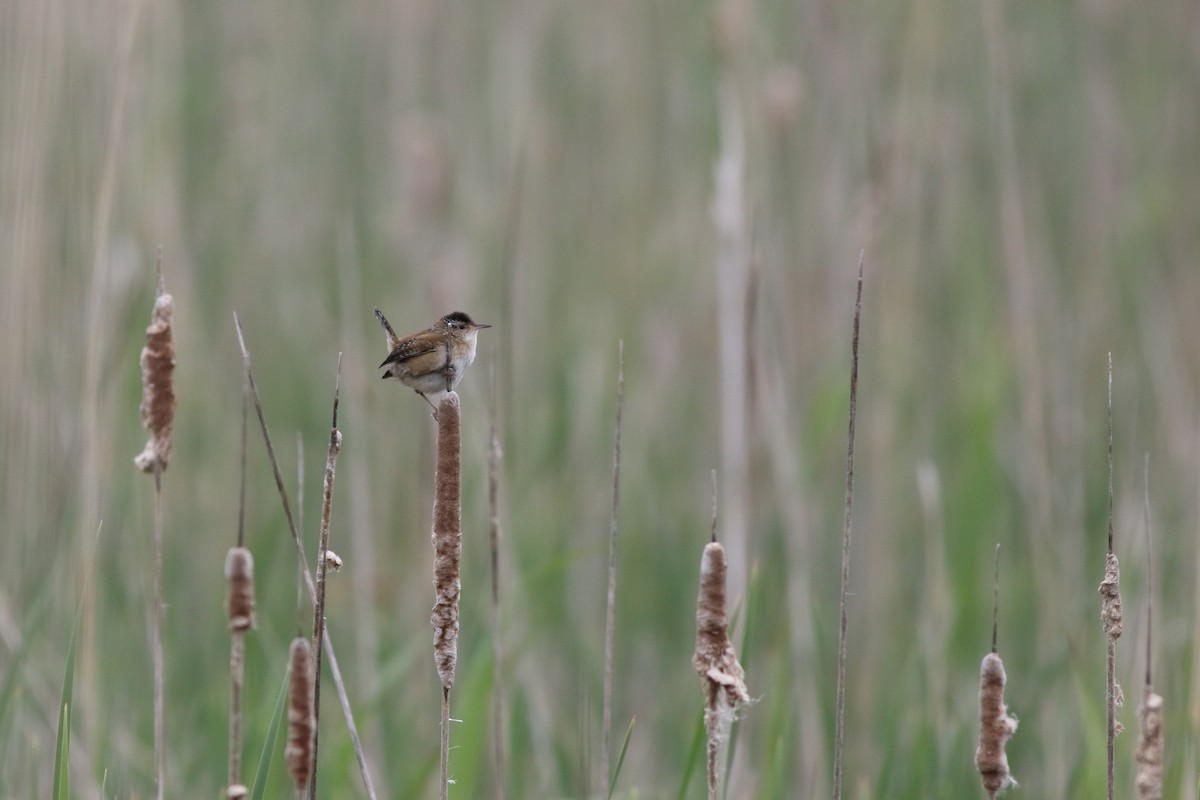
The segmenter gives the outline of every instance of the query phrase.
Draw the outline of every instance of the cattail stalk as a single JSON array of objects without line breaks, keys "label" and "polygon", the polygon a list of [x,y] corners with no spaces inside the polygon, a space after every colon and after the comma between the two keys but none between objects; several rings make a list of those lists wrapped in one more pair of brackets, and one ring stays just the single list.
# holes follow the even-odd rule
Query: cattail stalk
[{"label": "cattail stalk", "polygon": [[242,750],[242,697],[244,689],[245,657],[245,634],[254,627],[255,598],[253,576],[253,560],[251,552],[244,547],[248,400],[248,389],[244,371],[241,425],[241,440],[237,544],[227,552],[224,572],[229,584],[226,606],[231,641],[230,664],[231,679],[227,799],[240,800],[248,795],[249,789],[240,781]]},{"label": "cattail stalk", "polygon": [[1119,562],[1113,550],[1113,426],[1112,401],[1112,356],[1108,354],[1108,386],[1107,397],[1108,419],[1108,507],[1107,511],[1108,527],[1108,546],[1103,580],[1098,589],[1102,597],[1101,620],[1106,639],[1106,744],[1107,766],[1107,800],[1113,800],[1114,794],[1115,737],[1121,730],[1115,718],[1117,706],[1123,705],[1123,696],[1115,674],[1115,645],[1123,630],[1122,607],[1119,586]]},{"label": "cattail stalk", "polygon": [[313,772],[314,759],[313,746],[315,724],[313,708],[313,672],[311,643],[306,637],[296,637],[290,645],[290,672],[288,718],[288,740],[285,749],[285,759],[296,788],[295,795],[297,799],[303,798]]},{"label": "cattail stalk", "polygon": [[623,340],[618,341],[618,363],[613,452],[612,485],[608,561],[608,575],[604,656],[603,712],[601,761],[601,778],[608,797],[612,795],[612,778],[610,771],[612,713],[613,655],[615,624],[617,549],[619,510],[621,423],[624,391],[623,354]]},{"label": "cattail stalk", "polygon": [[705,714],[708,796],[710,800],[715,800],[718,780],[718,754],[724,723],[732,719],[738,707],[750,701],[744,678],[744,672],[727,632],[726,583],[727,566],[724,547],[713,540],[704,548],[700,571],[700,586],[697,602],[697,634],[693,665],[703,681],[706,705]]},{"label": "cattail stalk", "polygon": [[434,583],[436,600],[431,616],[431,622],[434,629],[434,651],[436,668],[443,687],[441,727],[440,790],[442,800],[447,798],[449,777],[448,761],[449,747],[449,694],[454,682],[459,624],[460,572],[462,546],[461,537],[461,428],[459,396],[452,391],[444,394],[439,404],[437,417],[438,429],[432,540],[434,551]]},{"label": "cattail stalk", "polygon": [[319,723],[322,652],[322,645],[325,634],[325,614],[326,576],[331,563],[340,567],[340,561],[335,554],[331,560],[328,546],[336,462],[342,443],[342,435],[337,425],[337,418],[340,390],[340,376],[341,354],[339,354],[331,428],[323,488],[323,499],[320,529],[320,539],[317,563],[316,596],[314,605],[313,638],[314,679],[313,694],[313,731],[312,752],[313,769],[309,787],[309,799],[315,800],[317,780],[317,758],[319,743]]},{"label": "cattail stalk", "polygon": [[858,369],[858,351],[863,283],[863,254],[860,250],[852,340],[847,459],[847,466],[842,543],[839,640],[836,691],[833,793],[834,800],[840,800],[841,795],[845,697],[845,672],[847,639],[850,550],[852,523],[854,458]]},{"label": "cattail stalk", "polygon": [[489,541],[491,569],[491,582],[493,662],[493,793],[495,800],[505,800],[506,790],[504,759],[504,701],[502,675],[503,653],[501,630],[499,555],[500,521],[499,498],[499,474],[502,451],[497,426],[497,401],[495,368],[493,363],[490,370],[491,387],[490,428],[488,458]]},{"label": "cattail stalk", "polygon": [[176,404],[173,376],[175,365],[172,324],[173,298],[166,292],[159,255],[158,284],[151,322],[146,331],[146,344],[140,355],[143,389],[140,412],[143,425],[151,435],[143,451],[134,460],[137,469],[154,475],[154,553],[151,643],[154,677],[154,726],[157,797],[163,798],[165,773],[164,692],[164,663],[162,639],[164,608],[163,583],[163,551],[164,529],[162,490],[162,475],[170,459],[173,421]]}]

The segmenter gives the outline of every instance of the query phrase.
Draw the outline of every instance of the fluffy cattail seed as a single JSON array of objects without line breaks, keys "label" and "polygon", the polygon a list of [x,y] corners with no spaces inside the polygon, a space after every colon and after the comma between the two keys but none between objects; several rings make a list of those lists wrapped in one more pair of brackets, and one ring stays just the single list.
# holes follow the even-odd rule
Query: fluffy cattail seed
[{"label": "fluffy cattail seed", "polygon": [[459,615],[461,544],[461,436],[459,396],[452,391],[445,394],[439,403],[435,500],[433,513],[434,579],[436,600],[430,620],[434,628],[435,662],[444,690],[453,686],[456,662]]},{"label": "fluffy cattail seed", "polygon": [[334,573],[339,572],[343,565],[343,559],[331,550],[327,550],[325,556],[325,562],[327,570]]},{"label": "fluffy cattail seed", "polygon": [[146,332],[147,342],[141,354],[143,393],[140,410],[143,425],[151,434],[144,451],[134,458],[137,469],[147,473],[165,469],[169,461],[171,446],[171,434],[176,403],[173,381],[175,358],[172,333],[173,300],[171,295],[164,292],[161,282],[152,313],[152,320]]},{"label": "fluffy cattail seed", "polygon": [[226,606],[229,630],[236,632],[245,632],[254,627],[255,596],[253,574],[253,558],[249,550],[243,547],[234,547],[228,551],[225,566],[225,576],[229,582],[229,590]]},{"label": "fluffy cattail seed", "polygon": [[996,653],[989,653],[983,660],[981,667],[980,702],[980,733],[975,762],[981,777],[981,781],[990,798],[995,798],[998,792],[1009,786],[1015,786],[1016,782],[1010,774],[1004,747],[1017,728],[1018,720],[1009,714],[1004,703],[1004,693],[1006,677],[1002,661]]},{"label": "fluffy cattail seed", "polygon": [[249,790],[245,785],[239,784],[234,784],[227,787],[225,792],[227,800],[242,800],[249,796]]},{"label": "fluffy cattail seed", "polygon": [[288,740],[285,750],[285,758],[290,772],[297,788],[302,789],[307,786],[312,772],[313,726],[313,692],[312,653],[309,639],[298,637],[291,642],[290,657],[290,676],[288,722]]}]

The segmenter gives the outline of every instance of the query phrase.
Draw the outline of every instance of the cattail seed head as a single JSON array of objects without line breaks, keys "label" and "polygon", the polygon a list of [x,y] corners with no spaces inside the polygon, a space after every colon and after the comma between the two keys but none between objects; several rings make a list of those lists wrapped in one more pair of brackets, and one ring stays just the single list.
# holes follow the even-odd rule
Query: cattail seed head
[{"label": "cattail seed head", "polygon": [[1121,636],[1123,629],[1122,605],[1119,590],[1119,563],[1115,554],[1110,552],[1107,556],[1104,577],[1098,589],[1103,598],[1101,617],[1105,634],[1110,641],[1114,641]]},{"label": "cattail seed head", "polygon": [[143,425],[151,434],[144,451],[134,458],[137,469],[147,473],[167,468],[171,447],[171,434],[176,403],[173,381],[175,359],[172,332],[173,298],[160,288],[152,313],[152,320],[146,332],[146,344],[141,353],[143,393],[140,410]]},{"label": "cattail seed head", "polygon": [[451,390],[442,397],[438,411],[438,432],[432,541],[434,549],[434,580],[436,600],[430,620],[434,628],[435,663],[444,688],[448,690],[453,685],[457,654],[457,642],[459,626],[460,569],[462,545],[461,540],[461,432],[459,396]]},{"label": "cattail seed head", "polygon": [[717,542],[707,544],[702,555],[699,592],[697,603],[697,634],[693,665],[705,683],[711,700],[720,702],[729,710],[749,701],[748,691],[744,681],[744,672],[737,658],[736,652],[727,635],[726,586],[726,561],[724,548]]},{"label": "cattail seed head", "polygon": [[313,736],[314,732],[312,654],[309,639],[298,637],[292,641],[290,652],[290,675],[288,721],[288,739],[285,751],[287,765],[297,787],[302,789],[308,785],[312,771]]},{"label": "cattail seed head", "polygon": [[1005,671],[1000,656],[990,652],[983,660],[981,667],[980,700],[980,734],[975,761],[983,787],[992,799],[1007,786],[1015,786],[1016,782],[1010,773],[1007,759],[1004,749],[1006,743],[1016,730],[1018,722],[1016,718],[1008,713],[1003,696],[1006,683]]},{"label": "cattail seed head", "polygon": [[1135,757],[1137,764],[1136,782],[1139,799],[1144,800],[1160,800],[1163,796],[1163,767],[1164,747],[1162,731],[1163,698],[1147,687],[1142,705],[1139,709],[1139,741]]},{"label": "cattail seed head", "polygon": [[235,547],[228,550],[225,565],[225,576],[229,582],[229,590],[226,606],[229,630],[233,632],[246,632],[255,626],[255,598],[253,574],[253,557],[249,550],[243,547]]}]

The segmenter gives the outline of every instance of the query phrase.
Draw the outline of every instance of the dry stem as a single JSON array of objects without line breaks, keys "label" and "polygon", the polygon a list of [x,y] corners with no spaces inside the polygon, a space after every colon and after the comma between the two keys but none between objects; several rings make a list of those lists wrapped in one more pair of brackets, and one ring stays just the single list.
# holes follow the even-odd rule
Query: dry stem
[{"label": "dry stem", "polygon": [[858,351],[863,281],[863,253],[860,252],[852,341],[848,434],[847,467],[842,544],[842,565],[840,599],[840,616],[837,672],[833,794],[834,800],[840,800],[841,794],[843,741],[844,737],[845,673],[848,614],[847,600],[849,580],[850,548],[852,528],[853,482],[858,367]]},{"label": "dry stem", "polygon": [[1123,630],[1121,600],[1119,590],[1119,562],[1113,550],[1113,426],[1112,399],[1112,358],[1109,352],[1108,359],[1107,408],[1108,430],[1108,482],[1107,539],[1108,547],[1104,576],[1098,590],[1102,597],[1101,617],[1106,639],[1106,720],[1107,794],[1108,800],[1113,800],[1115,779],[1115,737],[1120,731],[1120,725],[1115,720],[1116,707],[1123,704],[1123,697],[1115,673],[1115,645]]},{"label": "dry stem", "polygon": [[616,554],[618,530],[621,426],[624,386],[623,359],[623,340],[618,341],[618,367],[614,433],[612,480],[612,497],[610,519],[604,662],[603,708],[601,766],[600,774],[607,796],[611,796],[612,789],[610,772],[613,668],[612,670],[615,623],[616,581]]},{"label": "dry stem", "polygon": [[313,639],[314,671],[313,704],[313,768],[309,788],[309,800],[316,800],[317,758],[319,743],[319,732],[318,728],[320,705],[321,665],[322,644],[325,633],[325,617],[326,575],[331,562],[328,545],[336,462],[343,436],[337,426],[337,417],[340,387],[341,354],[339,354],[338,366],[326,468],[323,487],[323,501],[320,528],[320,540],[317,563],[316,598],[314,605]]},{"label": "dry stem", "polygon": [[497,413],[497,402],[495,386],[495,368],[493,363],[490,370],[491,388],[490,428],[488,462],[489,547],[490,545],[493,642],[493,687],[492,691],[493,711],[493,792],[496,800],[503,800],[506,796],[506,783],[504,769],[504,711],[502,675],[503,653],[501,634],[499,555],[500,522],[499,501],[499,470],[502,453],[496,421]]}]

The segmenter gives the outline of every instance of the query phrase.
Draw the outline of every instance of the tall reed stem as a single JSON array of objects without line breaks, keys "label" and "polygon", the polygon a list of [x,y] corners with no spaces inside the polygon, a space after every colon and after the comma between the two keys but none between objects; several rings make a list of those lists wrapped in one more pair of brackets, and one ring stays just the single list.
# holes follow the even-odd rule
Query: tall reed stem
[{"label": "tall reed stem", "polygon": [[326,579],[329,560],[329,550],[328,546],[336,462],[342,443],[342,435],[337,425],[337,419],[340,391],[341,354],[339,353],[330,435],[323,489],[323,496],[315,594],[312,650],[314,663],[313,678],[313,708],[312,775],[309,785],[309,800],[316,800],[317,773],[319,742],[319,724],[322,652],[325,635],[325,613]]},{"label": "tall reed stem", "polygon": [[848,594],[852,521],[854,458],[858,369],[858,352],[863,280],[863,253],[860,254],[853,325],[849,407],[847,464],[842,541],[839,642],[838,649],[834,757],[833,800],[839,800],[841,796],[844,728],[846,648],[847,638],[848,608],[847,599]]},{"label": "tall reed stem", "polygon": [[606,625],[605,630],[601,777],[607,796],[612,796],[612,778],[610,772],[612,712],[613,658],[615,623],[617,544],[619,526],[621,421],[622,417],[624,386],[623,359],[623,340],[618,341],[618,363],[613,452],[612,486],[607,577]]}]

